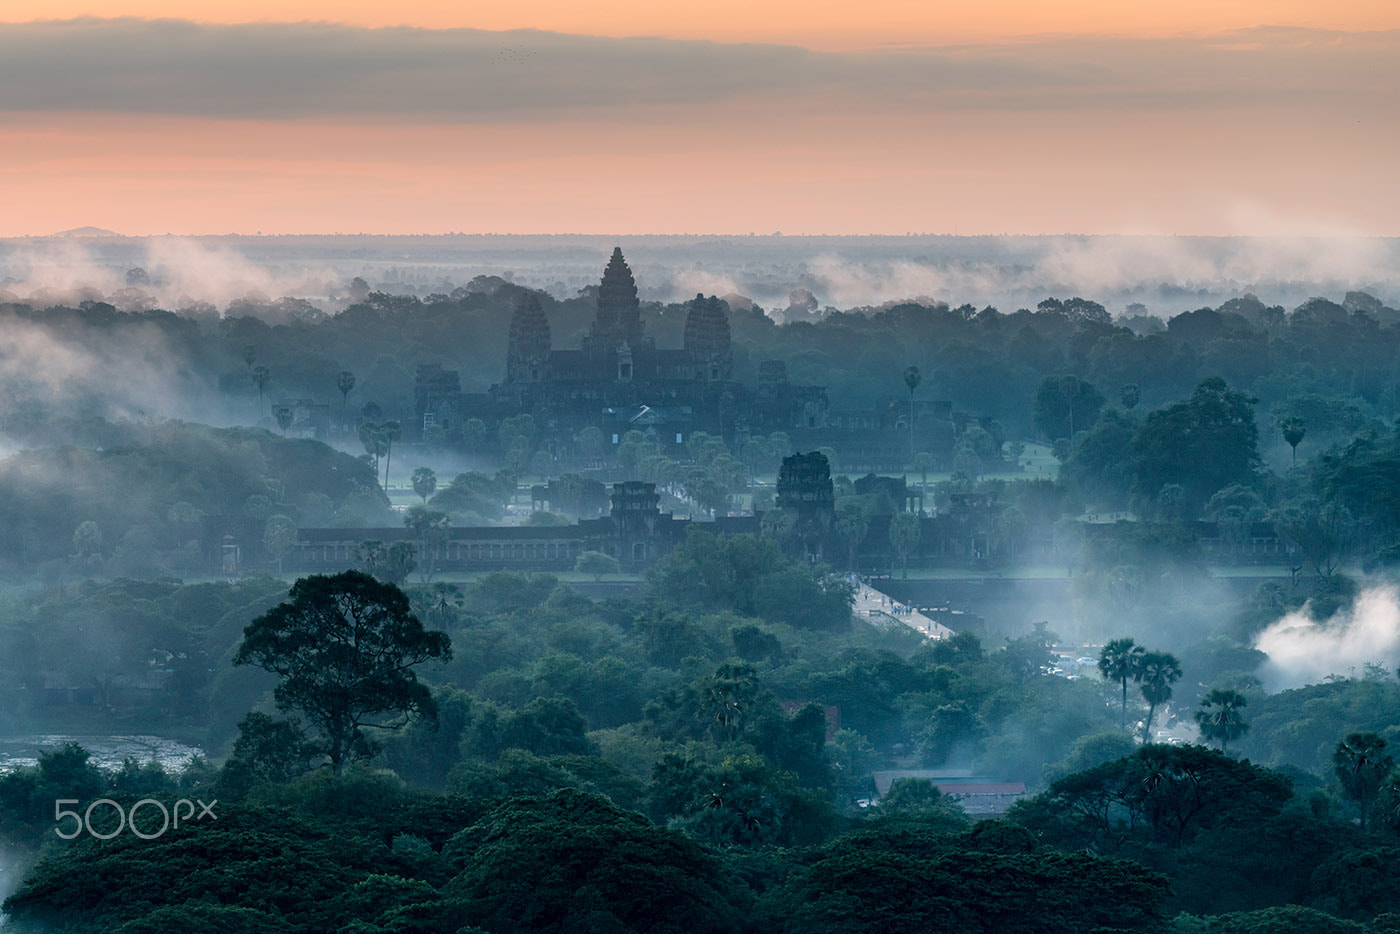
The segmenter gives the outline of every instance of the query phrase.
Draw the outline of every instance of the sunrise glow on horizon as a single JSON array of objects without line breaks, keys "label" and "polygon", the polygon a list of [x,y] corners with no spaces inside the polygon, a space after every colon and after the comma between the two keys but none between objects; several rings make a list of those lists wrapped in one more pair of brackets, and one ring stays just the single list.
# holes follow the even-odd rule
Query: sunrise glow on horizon
[{"label": "sunrise glow on horizon", "polygon": [[1400,6],[1377,3],[1081,3],[1053,10],[1029,0],[953,5],[881,0],[860,6],[719,3],[658,6],[641,3],[407,4],[210,2],[190,22],[188,8],[160,0],[55,0],[9,5],[0,17],[0,190],[7,203],[0,236],[32,235],[91,225],[128,233],[616,233],[1108,233],[1396,235],[1400,197],[1390,169],[1400,141],[1394,93],[1400,81]]}]

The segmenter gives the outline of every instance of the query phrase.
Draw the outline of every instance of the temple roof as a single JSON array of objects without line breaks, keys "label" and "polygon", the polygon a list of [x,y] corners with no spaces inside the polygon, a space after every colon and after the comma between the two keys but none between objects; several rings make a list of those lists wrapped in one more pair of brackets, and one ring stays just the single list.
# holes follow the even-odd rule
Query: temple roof
[{"label": "temple roof", "polygon": [[729,356],[731,349],[731,337],[726,304],[721,300],[713,296],[707,299],[703,294],[697,294],[687,314],[684,333],[684,349],[702,359],[712,355]]}]

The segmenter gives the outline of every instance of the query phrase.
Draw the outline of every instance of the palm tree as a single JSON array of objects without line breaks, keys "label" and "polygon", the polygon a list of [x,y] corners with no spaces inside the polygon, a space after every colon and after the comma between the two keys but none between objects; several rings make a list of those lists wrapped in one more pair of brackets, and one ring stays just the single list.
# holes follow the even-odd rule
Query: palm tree
[{"label": "palm tree", "polygon": [[387,493],[389,487],[389,472],[393,443],[402,438],[402,431],[400,423],[394,419],[382,423],[379,427],[385,442],[385,471],[384,488]]},{"label": "palm tree", "polygon": [[928,452],[916,452],[912,461],[914,468],[920,471],[921,476],[920,499],[920,509],[923,511],[927,485],[927,473],[935,465],[935,460],[932,454]]},{"label": "palm tree", "polygon": [[348,393],[355,387],[356,378],[352,371],[345,370],[341,370],[337,377],[337,388],[342,394],[343,399],[342,412],[342,432],[347,422]]},{"label": "palm tree", "polygon": [[1306,435],[1306,426],[1300,418],[1290,417],[1284,420],[1281,426],[1281,430],[1285,441],[1289,444],[1292,450],[1292,464],[1296,467],[1296,449]]},{"label": "palm tree", "polygon": [[1194,715],[1203,737],[1211,741],[1220,741],[1222,754],[1226,752],[1229,741],[1240,738],[1248,732],[1249,727],[1240,711],[1247,705],[1247,699],[1241,694],[1233,690],[1216,689],[1209,692],[1201,703],[1201,707]]},{"label": "palm tree", "polygon": [[276,406],[275,413],[275,419],[285,438],[287,431],[293,422],[294,414],[291,407],[284,405]]},{"label": "palm tree", "polygon": [[917,366],[908,366],[904,372],[903,378],[910,394],[910,416],[909,420],[910,430],[910,450],[911,462],[915,454],[914,415],[914,393],[921,380],[921,375]]},{"label": "palm tree", "polygon": [[1121,684],[1122,701],[1120,725],[1126,727],[1126,711],[1127,683],[1130,679],[1137,681],[1140,676],[1140,661],[1147,651],[1141,646],[1137,646],[1132,638],[1122,638],[1111,641],[1105,645],[1101,652],[1098,663],[1099,670],[1106,681],[1117,681]]},{"label": "palm tree", "polygon": [[260,365],[253,368],[251,372],[251,379],[257,387],[259,395],[258,410],[258,418],[261,418],[263,396],[266,387],[270,380],[270,370],[265,366]]},{"label": "palm tree", "polygon": [[848,547],[850,570],[857,570],[857,549],[868,533],[869,529],[869,521],[863,510],[857,506],[847,506],[839,509],[836,518],[836,525],[838,533]]},{"label": "palm tree", "polygon": [[1183,676],[1179,661],[1171,653],[1161,652],[1146,652],[1141,657],[1139,664],[1141,691],[1150,708],[1144,723],[1143,743],[1150,741],[1152,722],[1158,707],[1171,699],[1173,693],[1172,685]]},{"label": "palm tree", "polygon": [[425,505],[427,500],[436,491],[437,479],[435,473],[430,467],[420,467],[413,472],[411,482],[414,492],[421,496]]},{"label": "palm tree", "polygon": [[1375,732],[1358,732],[1350,734],[1335,748],[1333,759],[1335,772],[1346,796],[1357,802],[1360,813],[1360,824],[1363,831],[1367,827],[1369,812],[1384,782],[1394,765],[1394,758],[1385,752],[1386,742]]},{"label": "palm tree", "polygon": [[380,457],[387,452],[388,443],[383,426],[373,421],[367,420],[360,424],[358,434],[366,453],[373,457],[373,466],[377,480]]}]

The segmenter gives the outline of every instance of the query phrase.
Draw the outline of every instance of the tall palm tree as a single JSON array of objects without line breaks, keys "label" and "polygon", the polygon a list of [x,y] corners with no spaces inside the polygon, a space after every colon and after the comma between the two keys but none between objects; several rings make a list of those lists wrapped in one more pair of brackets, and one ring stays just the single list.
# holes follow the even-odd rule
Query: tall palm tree
[{"label": "tall palm tree", "polygon": [[1281,430],[1285,441],[1289,444],[1292,450],[1292,464],[1296,467],[1296,448],[1306,436],[1306,425],[1299,417],[1289,417],[1284,420],[1281,426]]},{"label": "tall palm tree", "polygon": [[285,405],[279,405],[275,410],[275,419],[285,438],[287,431],[292,424],[294,419],[293,409]]},{"label": "tall palm tree", "polygon": [[261,420],[263,398],[266,387],[270,380],[270,370],[265,366],[260,365],[253,368],[251,372],[250,377],[258,389],[259,396],[258,407],[258,419]]},{"label": "tall palm tree", "polygon": [[1151,734],[1151,727],[1157,708],[1171,699],[1173,693],[1172,685],[1183,676],[1179,661],[1171,653],[1161,652],[1146,652],[1141,657],[1139,664],[1141,691],[1150,708],[1144,723],[1143,743],[1149,742]]},{"label": "tall palm tree", "polygon": [[912,463],[915,453],[914,414],[914,393],[921,380],[921,375],[917,366],[910,366],[905,369],[903,377],[910,394],[910,457]]},{"label": "tall palm tree", "polygon": [[1099,657],[1098,668],[1105,680],[1120,682],[1122,696],[1120,726],[1126,727],[1126,710],[1127,684],[1130,679],[1136,681],[1140,678],[1140,662],[1146,651],[1144,647],[1135,644],[1132,638],[1122,638],[1111,641],[1104,646]]},{"label": "tall palm tree", "polygon": [[930,452],[922,451],[915,453],[913,460],[914,469],[919,470],[921,475],[920,500],[920,507],[923,511],[927,488],[927,474],[934,465],[936,461]]},{"label": "tall palm tree", "polygon": [[356,378],[352,371],[345,370],[341,370],[337,377],[337,388],[342,394],[343,399],[342,410],[342,432],[347,424],[348,393],[353,390],[356,382]]},{"label": "tall palm tree", "polygon": [[1209,692],[1201,703],[1201,707],[1194,715],[1203,737],[1211,741],[1220,741],[1222,754],[1226,752],[1229,741],[1242,737],[1249,729],[1241,711],[1247,704],[1247,699],[1241,694],[1232,690],[1215,689]]},{"label": "tall palm tree", "polygon": [[1336,747],[1333,758],[1335,772],[1346,796],[1357,802],[1360,814],[1360,823],[1363,830],[1367,827],[1370,809],[1394,763],[1393,757],[1386,753],[1386,741],[1374,732],[1349,733]]}]

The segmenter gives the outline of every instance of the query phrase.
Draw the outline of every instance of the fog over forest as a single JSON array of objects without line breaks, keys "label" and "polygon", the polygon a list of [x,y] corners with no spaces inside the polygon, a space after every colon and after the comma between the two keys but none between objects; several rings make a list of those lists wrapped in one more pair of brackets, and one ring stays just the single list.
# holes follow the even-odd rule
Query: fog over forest
[{"label": "fog over forest", "polygon": [[357,275],[384,291],[422,296],[464,285],[478,275],[499,276],[566,300],[597,281],[597,256],[619,244],[630,259],[643,301],[680,302],[698,293],[744,296],[781,319],[794,289],[810,290],[821,308],[854,309],[916,299],[1002,308],[1032,307],[1046,296],[1083,295],[1118,313],[1134,303],[1163,318],[1252,292],[1267,304],[1297,305],[1310,297],[1362,290],[1393,305],[1400,301],[1400,239],[1338,235],[1247,238],[1144,236],[862,236],[607,236],[531,235],[117,237],[92,227],[65,235],[0,240],[0,289],[26,299],[36,292],[94,288],[110,297],[127,288],[126,270],[141,267],[152,276],[139,295],[117,297],[113,303],[133,309],[145,303],[172,310],[204,301],[221,309],[249,294],[301,298],[330,313],[345,306],[344,284]]},{"label": "fog over forest", "polygon": [[276,236],[128,237],[84,229],[0,243],[0,722],[0,883],[6,932],[155,932],[876,931],[1400,932],[1400,239],[1313,237]]}]

